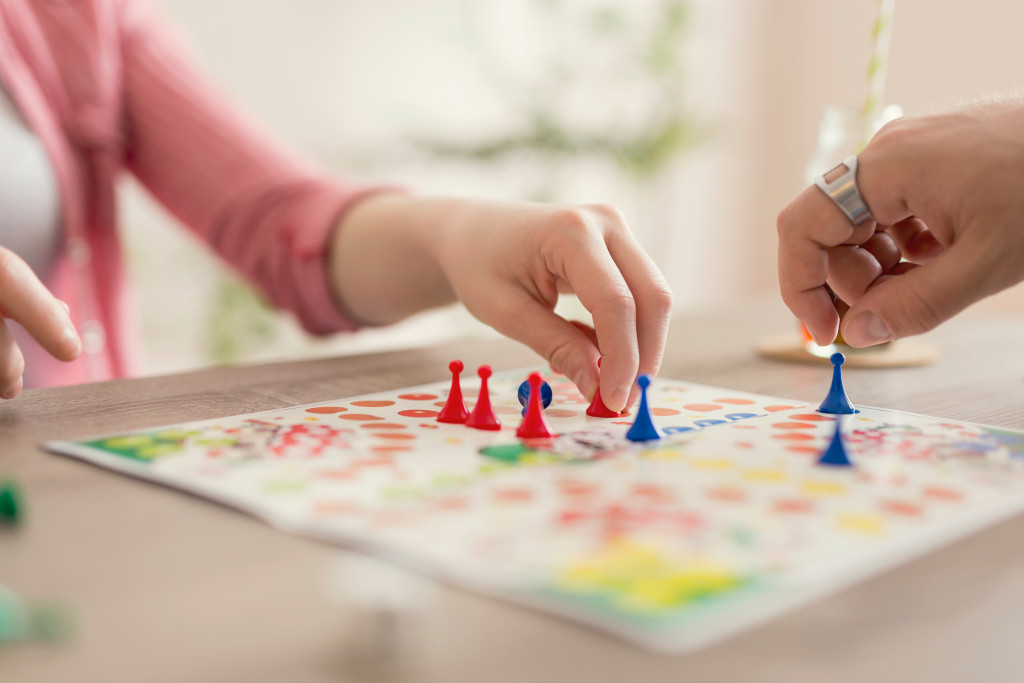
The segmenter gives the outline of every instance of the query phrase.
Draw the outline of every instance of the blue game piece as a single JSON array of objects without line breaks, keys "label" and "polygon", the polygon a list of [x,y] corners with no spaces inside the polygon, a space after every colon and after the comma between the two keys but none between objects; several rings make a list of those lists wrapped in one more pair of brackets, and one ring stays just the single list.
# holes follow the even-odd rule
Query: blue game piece
[{"label": "blue game piece", "polygon": [[[530,391],[529,382],[528,380],[521,383],[518,389],[518,400],[523,407],[522,414],[524,418],[529,401],[529,395]],[[553,392],[551,386],[546,382],[542,382],[540,390],[541,399],[543,408],[547,408],[551,403],[553,399]]]},{"label": "blue game piece", "polygon": [[652,379],[649,374],[641,374],[636,380],[641,389],[640,403],[636,413],[636,419],[626,434],[627,439],[636,442],[648,441],[660,439],[665,435],[654,423],[647,396],[647,391]]},{"label": "blue game piece", "polygon": [[831,442],[818,461],[818,465],[827,465],[845,467],[849,467],[853,466],[846,452],[841,435],[841,417],[835,418],[836,427],[835,432]]},{"label": "blue game piece", "polygon": [[845,361],[844,355],[838,352],[831,355],[830,360],[833,366],[833,377],[829,392],[819,407],[818,412],[830,414],[851,414],[859,412],[850,401],[845,391],[842,380],[841,367]]}]

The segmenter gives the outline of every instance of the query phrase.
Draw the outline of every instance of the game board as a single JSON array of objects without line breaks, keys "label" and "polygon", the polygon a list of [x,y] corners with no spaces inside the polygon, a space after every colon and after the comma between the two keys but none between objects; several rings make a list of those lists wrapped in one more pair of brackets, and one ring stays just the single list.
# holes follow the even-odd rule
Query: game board
[{"label": "game board", "polygon": [[[580,621],[654,649],[689,650],[791,609],[1024,509],[1024,433],[861,406],[858,414],[841,416],[846,448],[856,466],[836,469],[816,462],[833,437],[836,419],[799,402],[659,378],[650,389],[649,401],[665,439],[641,444],[622,439],[632,418],[604,419],[585,416],[586,402],[566,378],[548,376],[555,398],[545,414],[557,438],[523,442],[514,436],[521,409],[515,393],[527,371],[496,373],[490,380],[493,408],[504,424],[498,432],[436,422],[450,386],[447,382],[317,404],[77,441],[48,443],[47,449],[193,493],[246,511],[281,529],[357,548],[467,587]],[[465,397],[475,399],[479,381],[464,380]]]}]

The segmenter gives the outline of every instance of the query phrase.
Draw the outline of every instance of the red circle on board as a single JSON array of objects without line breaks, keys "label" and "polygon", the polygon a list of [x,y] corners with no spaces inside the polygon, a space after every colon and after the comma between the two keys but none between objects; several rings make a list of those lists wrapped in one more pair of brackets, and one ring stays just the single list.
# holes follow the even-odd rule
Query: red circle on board
[{"label": "red circle on board", "polygon": [[440,411],[421,409],[410,409],[408,410],[402,410],[397,413],[402,416],[417,418],[436,417]]},{"label": "red circle on board", "polygon": [[787,447],[787,450],[792,452],[799,453],[805,453],[815,455],[820,455],[823,450],[813,446],[792,445]]},{"label": "red circle on board", "polygon": [[416,401],[421,400],[435,400],[439,398],[439,396],[432,394],[411,393],[409,394],[403,394],[398,396],[398,398],[406,400],[412,400]]},{"label": "red circle on board", "polygon": [[795,415],[791,415],[790,419],[816,422],[817,421],[834,421],[834,418],[819,414],[799,414]]},{"label": "red circle on board", "polygon": [[378,445],[371,447],[371,451],[379,453],[400,452],[412,451],[414,447],[405,445]]},{"label": "red circle on board", "polygon": [[351,413],[337,416],[341,419],[357,421],[364,421],[383,420],[384,418],[379,416],[368,414]]},{"label": "red circle on board", "polygon": [[772,438],[782,440],[790,440],[794,441],[799,440],[803,441],[815,439],[814,435],[798,432],[788,432],[784,433],[774,434]]},{"label": "red circle on board", "polygon": [[718,399],[713,399],[718,403],[723,403],[731,405],[751,405],[755,403],[755,401],[747,399],[737,398],[722,398]]},{"label": "red circle on board", "polygon": [[315,407],[307,408],[305,412],[316,414],[332,414],[340,412],[346,412],[349,408],[330,406],[324,406],[320,407]]},{"label": "red circle on board", "polygon": [[398,433],[392,432],[374,433],[375,438],[394,440],[412,440],[416,438],[416,434],[399,432]]},{"label": "red circle on board", "polygon": [[667,408],[656,407],[651,409],[654,416],[672,416],[681,414],[681,411],[673,409]]},{"label": "red circle on board", "polygon": [[766,406],[764,411],[771,412],[775,412],[793,409],[797,406],[779,405],[774,405],[772,406]]},{"label": "red circle on board", "polygon": [[376,429],[393,430],[408,429],[407,425],[395,423],[381,423],[371,422],[366,424],[360,425],[361,428],[368,429]]},{"label": "red circle on board", "polygon": [[772,425],[773,428],[785,430],[800,429],[814,429],[813,425],[801,422],[781,422]]},{"label": "red circle on board", "polygon": [[396,401],[386,400],[360,400],[351,402],[351,405],[361,407],[382,407],[394,405]]},{"label": "red circle on board", "polygon": [[722,409],[722,405],[714,404],[694,403],[696,404],[687,404],[683,406],[686,410],[696,412],[708,412]]}]

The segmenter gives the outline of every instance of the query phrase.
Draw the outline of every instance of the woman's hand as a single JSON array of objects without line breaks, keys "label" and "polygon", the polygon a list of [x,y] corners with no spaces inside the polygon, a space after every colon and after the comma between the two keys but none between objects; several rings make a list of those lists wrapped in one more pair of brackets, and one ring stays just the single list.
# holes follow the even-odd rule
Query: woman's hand
[{"label": "woman's hand", "polygon": [[883,128],[858,157],[858,188],[874,219],[856,228],[817,186],[809,187],[778,216],[780,289],[784,300],[820,345],[834,341],[840,322],[825,284],[851,307],[842,320],[843,340],[854,346],[867,346],[930,330],[974,302],[1024,280],[1024,105],[1016,101],[979,106],[940,116],[898,119]]},{"label": "woman's hand", "polygon": [[[350,314],[366,323],[387,323],[428,307],[460,299],[471,313],[500,332],[529,346],[572,380],[589,400],[600,385],[603,401],[614,411],[627,406],[638,372],[657,374],[662,359],[673,302],[670,289],[650,257],[640,248],[619,211],[603,205],[575,207],[446,199],[413,199],[391,196],[366,200],[352,210],[341,226],[332,252],[337,294]],[[563,319],[553,312],[559,293],[574,292],[594,318],[594,329]],[[385,283],[363,264],[369,263],[388,276]],[[597,360],[603,357],[599,378]]]},{"label": "woman's hand", "polygon": [[17,396],[23,387],[24,358],[7,325],[7,318],[20,324],[54,357],[67,361],[75,359],[81,353],[81,341],[69,317],[67,305],[53,296],[39,280],[29,266],[11,251],[0,247],[0,398],[9,399]]}]

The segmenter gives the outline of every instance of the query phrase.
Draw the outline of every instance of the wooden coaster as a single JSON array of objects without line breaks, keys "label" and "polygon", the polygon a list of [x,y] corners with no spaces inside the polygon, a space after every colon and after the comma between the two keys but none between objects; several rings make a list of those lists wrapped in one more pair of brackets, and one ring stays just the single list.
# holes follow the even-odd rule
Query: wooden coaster
[{"label": "wooden coaster", "polygon": [[862,368],[887,368],[920,366],[934,364],[940,355],[936,349],[924,343],[911,339],[901,339],[885,345],[863,349],[854,348],[843,345],[838,346],[820,347],[821,352],[816,354],[810,351],[803,339],[792,334],[782,334],[764,338],[755,346],[759,355],[775,360],[825,365],[829,365],[829,356],[836,351],[842,352],[846,358],[845,367]]}]

